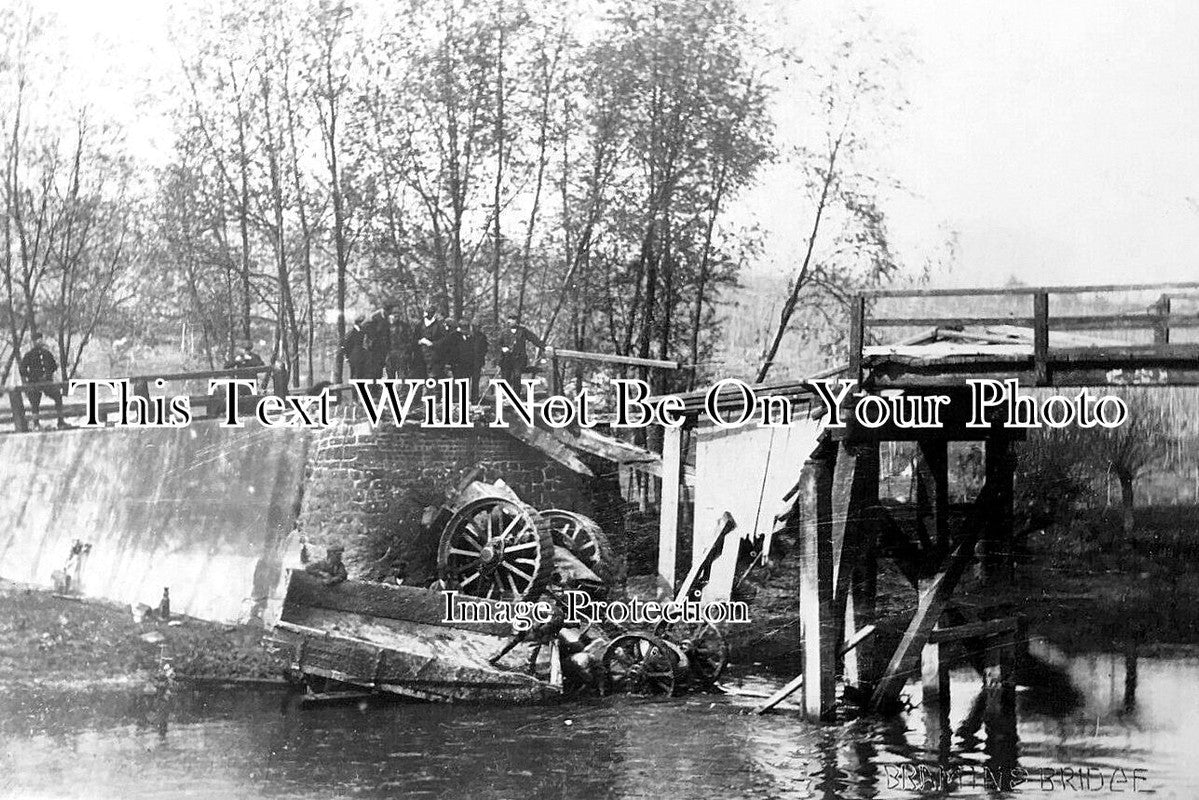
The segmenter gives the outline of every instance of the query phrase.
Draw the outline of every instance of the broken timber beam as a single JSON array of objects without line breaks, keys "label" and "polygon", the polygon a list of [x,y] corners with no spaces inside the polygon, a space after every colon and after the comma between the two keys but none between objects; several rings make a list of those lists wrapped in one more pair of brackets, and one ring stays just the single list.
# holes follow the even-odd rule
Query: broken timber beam
[{"label": "broken timber beam", "polygon": [[922,592],[917,610],[907,629],[871,699],[871,708],[879,710],[894,704],[898,699],[908,676],[915,673],[917,659],[931,634],[972,555],[975,536],[968,536],[955,550],[941,570]]},{"label": "broken timber beam", "polygon": [[589,477],[595,477],[594,472],[576,456],[570,448],[552,434],[530,426],[514,419],[504,430],[510,435],[522,442],[539,451],[558,463],[579,474]]}]

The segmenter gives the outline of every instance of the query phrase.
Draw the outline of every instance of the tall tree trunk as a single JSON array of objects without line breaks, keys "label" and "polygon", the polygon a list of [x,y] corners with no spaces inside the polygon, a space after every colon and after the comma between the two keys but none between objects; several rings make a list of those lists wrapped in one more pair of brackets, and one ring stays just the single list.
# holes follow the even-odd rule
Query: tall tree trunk
[{"label": "tall tree trunk", "polygon": [[819,233],[824,214],[830,200],[831,189],[835,180],[837,159],[842,139],[838,138],[832,145],[829,154],[819,199],[808,239],[804,260],[781,311],[779,325],[769,347],[763,356],[763,361],[756,378],[757,383],[764,382],[773,364],[794,312],[801,294],[807,283],[816,241]]},{"label": "tall tree trunk", "polygon": [[494,228],[493,243],[492,284],[492,326],[498,330],[500,322],[500,276],[502,257],[501,212],[502,187],[505,158],[505,100],[504,71],[505,25],[503,17],[503,1],[497,4],[497,33],[498,41],[496,60],[496,115],[494,127],[494,133],[496,141],[496,170],[493,199],[493,222]]}]

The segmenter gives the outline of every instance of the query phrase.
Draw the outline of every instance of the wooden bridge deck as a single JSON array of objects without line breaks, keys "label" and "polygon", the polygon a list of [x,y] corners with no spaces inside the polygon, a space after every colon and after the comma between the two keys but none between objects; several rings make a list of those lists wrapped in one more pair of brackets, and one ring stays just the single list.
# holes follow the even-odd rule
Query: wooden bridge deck
[{"label": "wooden bridge deck", "polygon": [[[957,385],[971,378],[1015,378],[1030,386],[1199,386],[1199,341],[1183,341],[1199,329],[1197,307],[1199,283],[944,290],[888,290],[859,294],[854,300],[851,319],[850,374],[869,388]],[[919,316],[897,316],[882,313],[906,300],[934,304],[938,312]],[[874,346],[880,329],[922,329],[898,345]],[[1007,316],[964,313],[991,305],[1007,304]],[[1103,309],[1103,313],[1076,313],[1078,305]],[[1030,314],[1024,315],[1017,309],[1028,302]],[[1050,312],[1060,304],[1064,312]]]}]

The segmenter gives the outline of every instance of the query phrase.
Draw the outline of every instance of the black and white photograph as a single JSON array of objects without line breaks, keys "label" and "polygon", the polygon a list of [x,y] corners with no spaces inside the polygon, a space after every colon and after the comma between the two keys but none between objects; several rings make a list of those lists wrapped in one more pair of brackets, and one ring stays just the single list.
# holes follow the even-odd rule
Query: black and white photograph
[{"label": "black and white photograph", "polygon": [[433,800],[795,799],[1199,797],[1199,148],[1199,3],[1159,0],[1,0],[0,5],[0,797],[25,800],[429,798]]}]

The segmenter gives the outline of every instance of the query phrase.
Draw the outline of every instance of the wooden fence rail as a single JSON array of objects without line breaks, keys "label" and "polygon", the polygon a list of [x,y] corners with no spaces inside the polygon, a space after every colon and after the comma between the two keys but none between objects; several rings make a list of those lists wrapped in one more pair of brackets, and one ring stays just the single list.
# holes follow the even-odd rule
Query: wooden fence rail
[{"label": "wooden fence rail", "polygon": [[[936,328],[957,329],[988,326],[1014,326],[1032,329],[1033,374],[1037,385],[1048,385],[1051,380],[1051,361],[1059,357],[1072,361],[1088,360],[1127,364],[1135,368],[1138,363],[1164,359],[1184,359],[1194,354],[1196,346],[1170,347],[1171,330],[1199,328],[1199,313],[1173,313],[1172,299],[1195,299],[1199,282],[1181,283],[1037,287],[1008,287],[988,289],[927,289],[877,290],[860,293],[851,300],[849,356],[851,375],[861,380],[863,357],[870,330],[885,328]],[[1161,292],[1156,301],[1139,312],[1085,315],[1052,315],[1050,308],[1050,295],[1105,294],[1147,291]],[[1092,348],[1071,347],[1068,353],[1060,348],[1050,349],[1050,331],[1100,331],[1148,330],[1153,332],[1153,345],[1097,345]],[[943,298],[952,311],[943,316],[873,317],[870,307],[873,301],[895,298],[927,298]],[[1031,316],[960,316],[961,304],[951,300],[978,297],[1029,297],[1032,301]]]},{"label": "wooden fence rail", "polygon": [[[149,398],[149,384],[160,381],[165,382],[206,381],[217,378],[256,378],[264,373],[269,373],[273,392],[281,397],[288,395],[288,371],[265,366],[237,368],[191,372],[178,372],[141,375],[105,380],[126,381],[131,385],[133,395]],[[0,415],[0,425],[11,424],[16,432],[29,432],[29,413],[25,405],[25,394],[36,391],[57,390],[65,395],[72,381],[27,383],[8,389],[10,415]],[[84,403],[63,403],[63,412],[82,412],[87,409]],[[118,410],[116,401],[106,401],[98,404],[100,411],[105,414]],[[211,399],[209,395],[196,395],[191,398],[193,406]]]}]

